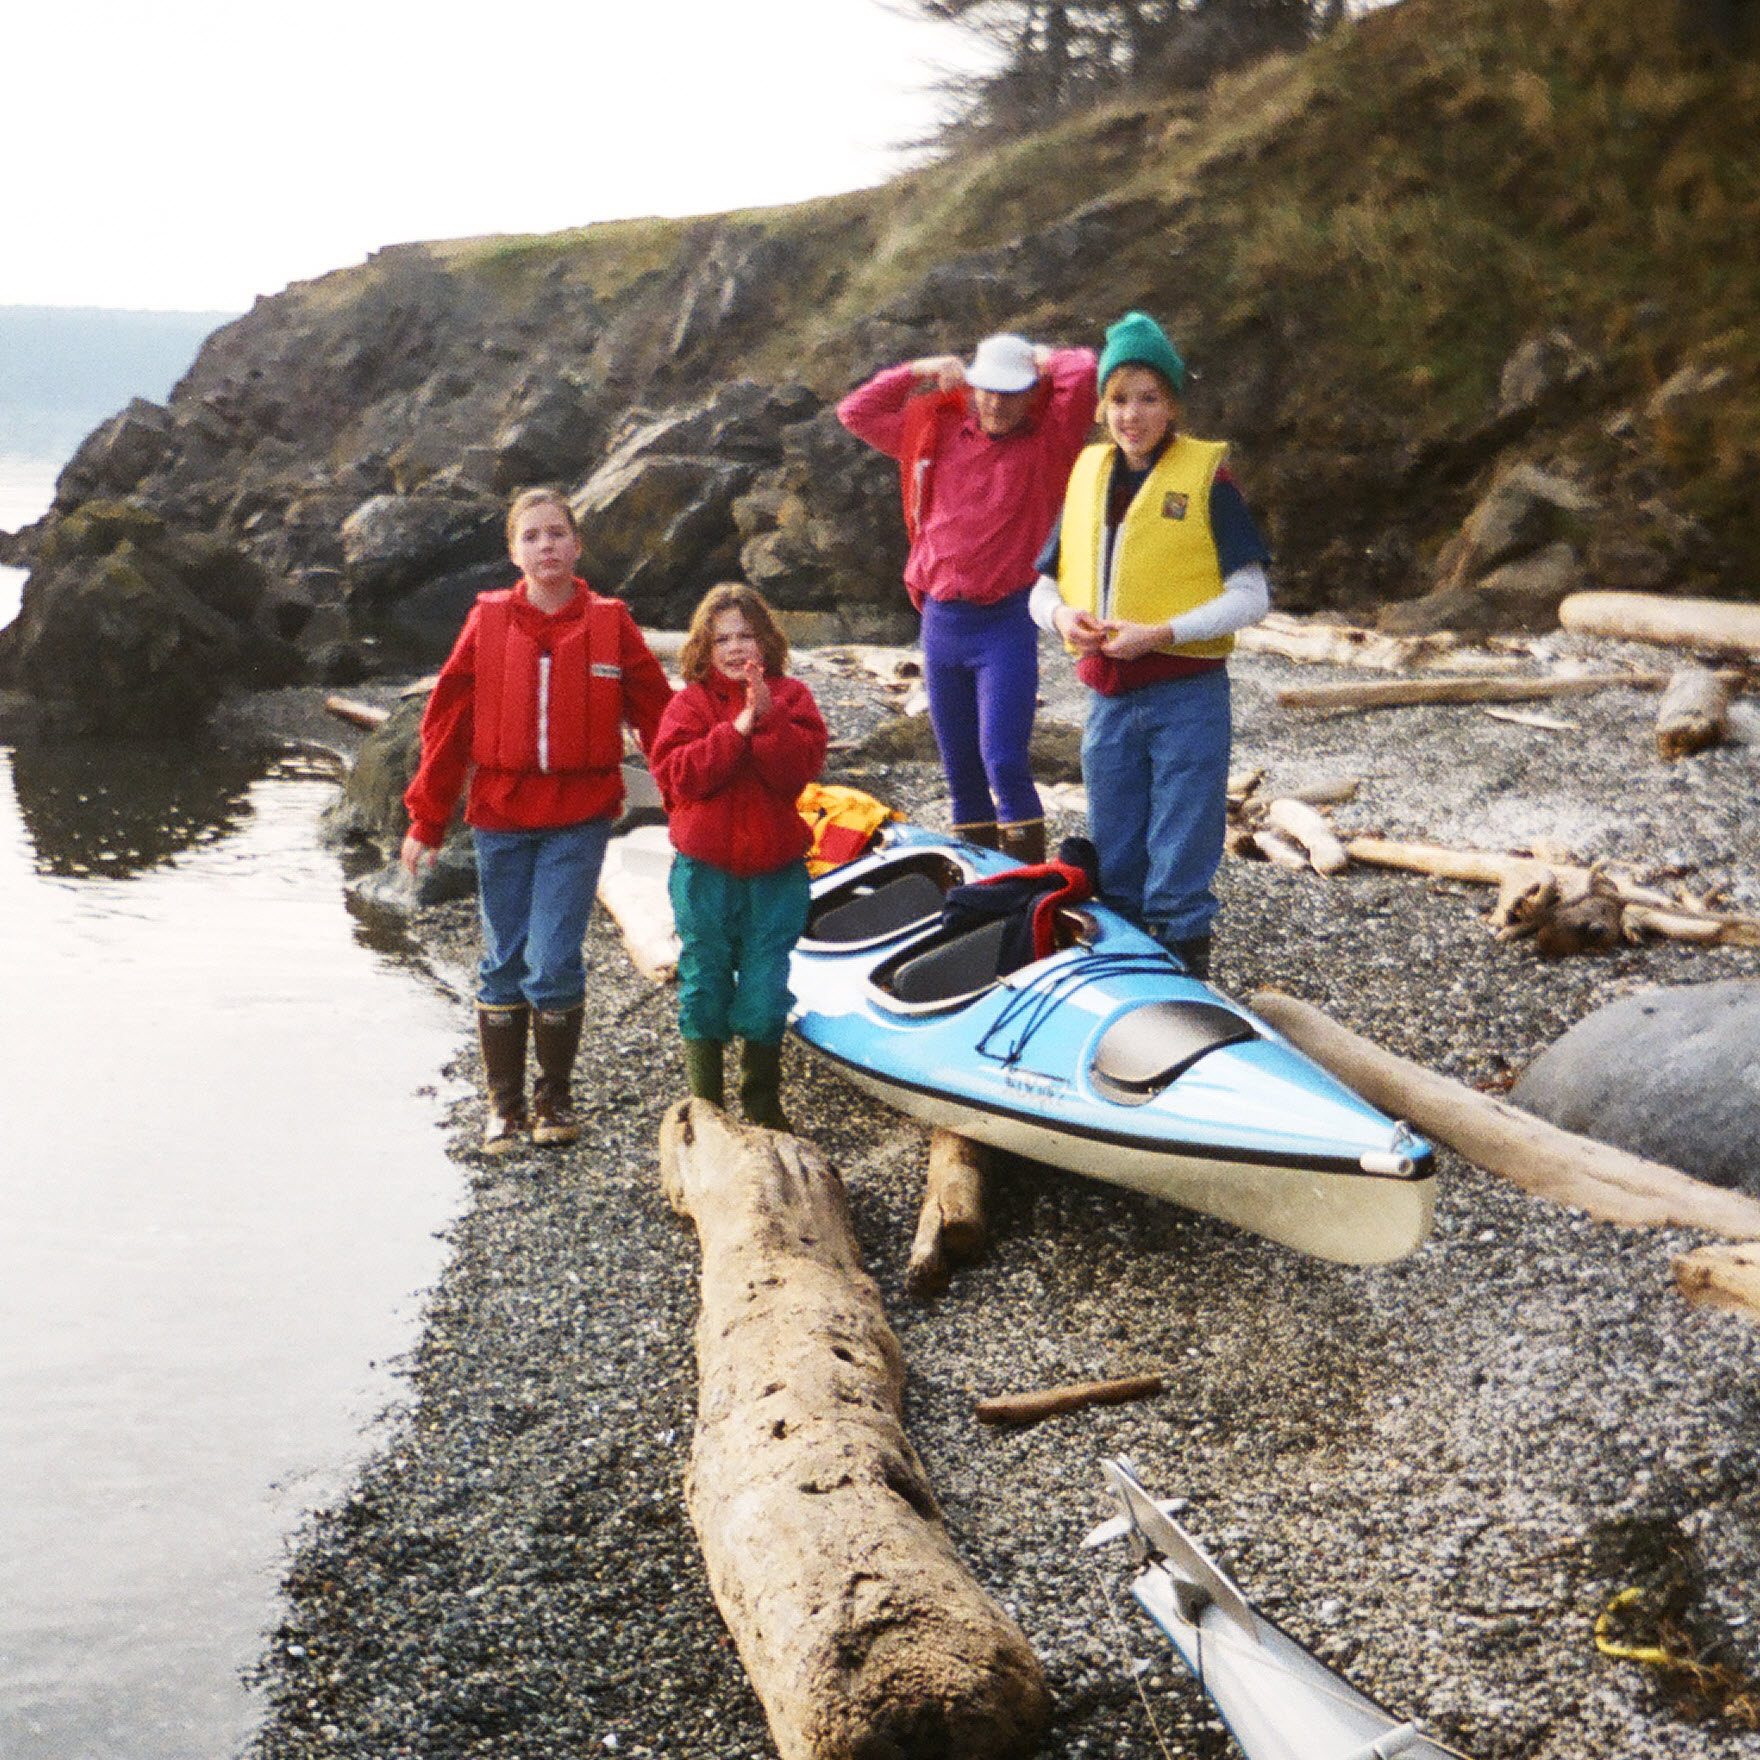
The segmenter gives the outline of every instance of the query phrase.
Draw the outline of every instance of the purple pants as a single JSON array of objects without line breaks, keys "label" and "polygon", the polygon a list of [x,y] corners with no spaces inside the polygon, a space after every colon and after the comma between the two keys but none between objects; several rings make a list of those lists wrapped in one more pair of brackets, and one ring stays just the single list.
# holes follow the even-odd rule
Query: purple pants
[{"label": "purple pants", "polygon": [[922,614],[922,641],[929,711],[951,798],[951,820],[956,825],[1023,822],[1041,819],[1044,812],[1031,773],[1029,742],[1037,701],[1039,639],[1028,609],[1029,590],[1024,589],[995,604],[982,606],[962,601],[925,601]]}]

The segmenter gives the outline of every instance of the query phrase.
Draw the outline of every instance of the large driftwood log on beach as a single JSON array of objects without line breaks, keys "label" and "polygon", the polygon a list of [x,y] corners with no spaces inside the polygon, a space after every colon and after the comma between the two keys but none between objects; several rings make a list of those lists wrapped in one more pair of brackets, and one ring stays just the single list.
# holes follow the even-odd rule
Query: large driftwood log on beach
[{"label": "large driftwood log on beach", "polygon": [[1743,1240],[1760,1236],[1760,1200],[1697,1181],[1681,1171],[1572,1133],[1381,1049],[1333,1021],[1322,1010],[1278,991],[1255,992],[1250,1005],[1262,1018],[1378,1108],[1411,1121],[1424,1134],[1451,1147],[1475,1165],[1550,1200],[1583,1210],[1596,1219],[1637,1226],[1688,1226]]},{"label": "large driftwood log on beach", "polygon": [[1659,672],[1566,673],[1542,678],[1472,677],[1374,681],[1285,687],[1276,692],[1276,702],[1285,707],[1329,709],[1353,708],[1366,709],[1435,703],[1506,702],[1591,694],[1613,688],[1657,689],[1666,685],[1669,674]]},{"label": "large driftwood log on beach", "polygon": [[661,1165],[667,1199],[694,1222],[702,1251],[702,1310],[696,1331],[701,1390],[685,1495],[717,1599],[784,1760],[994,1760],[1033,1751],[1050,1708],[1044,1675],[1018,1627],[972,1579],[956,1556],[901,1418],[902,1354],[856,1248],[841,1179],[812,1145],[787,1135],[736,1126],[717,1109],[695,1100],[673,1107],[661,1126]]},{"label": "large driftwood log on beach", "polygon": [[1676,598],[1632,592],[1596,591],[1570,594],[1559,604],[1558,615],[1562,628],[1578,633],[1688,648],[1701,652],[1760,659],[1760,605],[1699,598]]}]

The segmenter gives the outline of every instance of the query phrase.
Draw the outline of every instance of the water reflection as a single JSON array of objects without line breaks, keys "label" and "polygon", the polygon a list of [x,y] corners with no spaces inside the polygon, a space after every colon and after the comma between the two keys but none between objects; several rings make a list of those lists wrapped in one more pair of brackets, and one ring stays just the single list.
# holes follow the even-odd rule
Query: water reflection
[{"label": "water reflection", "polygon": [[20,1007],[0,1012],[0,1755],[43,1760],[186,1760],[236,1751],[254,1712],[240,1678],[274,1616],[274,1575],[283,1537],[311,1503],[332,1494],[362,1426],[394,1393],[383,1364],[408,1345],[458,1187],[439,1130],[446,1102],[434,1079],[457,1043],[457,1007],[399,959],[368,949],[344,907],[338,859],[317,844],[317,820],[334,789],[305,764],[234,751],[88,745],[0,752],[0,966]]},{"label": "water reflection", "polygon": [[17,747],[12,758],[13,787],[39,872],[50,876],[123,878],[161,865],[185,850],[219,843],[243,824],[251,812],[249,790],[271,765],[263,753],[175,744],[70,741]]}]

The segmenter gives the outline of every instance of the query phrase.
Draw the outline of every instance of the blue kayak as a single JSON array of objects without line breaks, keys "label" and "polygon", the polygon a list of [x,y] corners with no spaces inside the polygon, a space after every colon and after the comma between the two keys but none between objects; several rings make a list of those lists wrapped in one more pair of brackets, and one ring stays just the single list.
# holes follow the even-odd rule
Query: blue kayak
[{"label": "blue kayak", "polygon": [[1096,902],[1057,907],[1048,952],[1011,967],[1006,922],[949,922],[944,908],[949,891],[1013,868],[1009,858],[921,828],[892,826],[880,847],[816,880],[809,925],[792,958],[793,1030],[855,1085],[924,1122],[1019,1155],[1151,1194],[1324,1259],[1357,1264],[1388,1263],[1414,1251],[1429,1234],[1434,1198],[1433,1151],[1406,1126],[1384,1117],[1233,1000],[1191,975],[1140,928]]}]

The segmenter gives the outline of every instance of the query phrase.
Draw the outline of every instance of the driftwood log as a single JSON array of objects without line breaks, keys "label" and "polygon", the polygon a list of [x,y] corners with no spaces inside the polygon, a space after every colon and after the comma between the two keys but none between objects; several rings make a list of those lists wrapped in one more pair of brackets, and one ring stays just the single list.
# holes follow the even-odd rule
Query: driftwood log
[{"label": "driftwood log", "polygon": [[790,1136],[735,1125],[716,1108],[696,1100],[673,1107],[661,1125],[661,1168],[667,1199],[694,1223],[702,1252],[702,1308],[696,1331],[701,1391],[685,1494],[715,1594],[784,1760],[994,1760],[1032,1752],[1048,1715],[1049,1697],[1042,1671],[1019,1628],[974,1581],[956,1556],[901,1418],[902,1353],[855,1246],[842,1180],[812,1145]]},{"label": "driftwood log", "polygon": [[1655,731],[1658,756],[1671,762],[1722,742],[1727,733],[1732,682],[1727,676],[1703,667],[1690,666],[1677,669],[1670,678],[1658,708]]},{"label": "driftwood log", "polygon": [[1559,605],[1558,617],[1562,627],[1573,632],[1687,648],[1700,652],[1760,659],[1760,605],[1699,598],[1678,598],[1632,592],[1594,591],[1568,595]]},{"label": "driftwood log", "polygon": [[[1598,895],[1612,898],[1619,906],[1619,932],[1630,941],[1649,933],[1709,945],[1760,946],[1760,919],[1717,911],[1704,901],[1673,897],[1623,876],[1546,856],[1466,850],[1415,842],[1364,837],[1351,839],[1345,846],[1351,860],[1500,888],[1493,918],[1501,931],[1524,912],[1518,901],[1530,895],[1537,900],[1549,887],[1553,898],[1563,903]],[[1529,906],[1524,918],[1538,930],[1538,911]]]},{"label": "driftwood log", "polygon": [[1747,1241],[1733,1244],[1715,1244],[1699,1247],[1673,1261],[1677,1287],[1691,1304],[1737,1310],[1760,1319],[1760,1241]]},{"label": "driftwood log", "polygon": [[1351,708],[1368,709],[1430,703],[1506,702],[1583,695],[1616,688],[1660,688],[1667,684],[1668,673],[1646,672],[1569,673],[1541,678],[1474,677],[1373,681],[1285,687],[1276,692],[1276,702],[1285,707],[1332,709]]},{"label": "driftwood log", "polygon": [[328,713],[353,725],[370,731],[380,726],[388,719],[390,711],[385,708],[330,694],[323,700],[323,706]]},{"label": "driftwood log", "polygon": [[1274,990],[1254,994],[1250,1006],[1266,1021],[1375,1106],[1410,1121],[1426,1135],[1455,1149],[1468,1161],[1539,1196],[1580,1209],[1597,1219],[1635,1226],[1688,1226],[1744,1240],[1760,1236],[1760,1200],[1703,1183],[1676,1169],[1563,1130],[1520,1109],[1384,1051],[1336,1023],[1316,1007]]},{"label": "driftwood log", "polygon": [[1099,1404],[1117,1404],[1155,1396],[1164,1390],[1161,1376],[1150,1374],[1079,1383],[1024,1393],[997,1396],[979,1401],[975,1409],[976,1418],[987,1424],[1023,1427],[1054,1416]]},{"label": "driftwood log", "polygon": [[953,1264],[967,1262],[982,1252],[986,1238],[983,1183],[984,1157],[982,1146],[945,1129],[935,1128],[931,1137],[924,1199],[907,1269],[907,1293],[920,1300],[946,1289]]},{"label": "driftwood log", "polygon": [[1349,856],[1324,815],[1314,806],[1305,801],[1289,797],[1278,797],[1268,802],[1265,808],[1266,824],[1301,846],[1313,868],[1325,877],[1342,872],[1349,864]]}]

